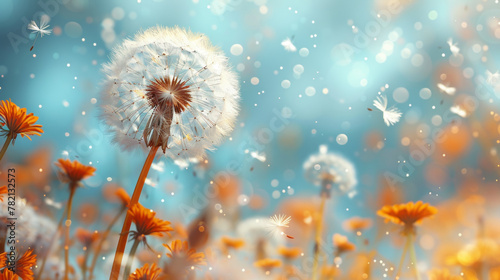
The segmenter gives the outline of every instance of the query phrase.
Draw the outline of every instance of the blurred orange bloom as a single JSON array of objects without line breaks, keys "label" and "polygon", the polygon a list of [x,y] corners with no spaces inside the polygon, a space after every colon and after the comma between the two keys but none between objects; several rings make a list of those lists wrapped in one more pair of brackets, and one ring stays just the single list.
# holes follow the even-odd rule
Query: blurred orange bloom
[{"label": "blurred orange bloom", "polygon": [[455,276],[451,275],[449,271],[445,269],[442,270],[436,269],[429,271],[429,280],[462,280],[463,278],[459,276]]},{"label": "blurred orange bloom", "polygon": [[280,260],[278,259],[274,259],[266,258],[264,259],[259,260],[255,262],[254,261],[254,266],[258,268],[262,268],[265,272],[270,271],[274,268],[280,267],[282,264]]},{"label": "blurred orange bloom", "polygon": [[143,267],[139,268],[129,276],[129,280],[154,280],[158,279],[161,269],[156,266],[157,265],[153,263],[150,268],[148,263],[143,266]]},{"label": "blurred orange bloom", "polygon": [[75,184],[79,182],[84,179],[94,175],[96,168],[91,166],[87,166],[82,164],[76,160],[72,162],[68,159],[60,159],[55,163],[60,169],[58,174],[61,181],[67,183],[73,183]]},{"label": "blurred orange bloom", "polygon": [[353,217],[343,222],[343,228],[347,231],[355,232],[362,231],[371,227],[372,225],[372,220],[369,218]]},{"label": "blurred orange bloom", "polygon": [[405,204],[392,205],[392,206],[387,205],[381,208],[377,213],[380,216],[386,218],[386,222],[390,221],[396,224],[400,224],[405,226],[405,230],[404,233],[408,233],[413,232],[413,227],[415,223],[420,223],[422,219],[432,216],[437,213],[437,209],[427,203],[423,203],[421,200],[417,202],[409,202]]},{"label": "blurred orange bloom", "polygon": [[32,114],[34,113],[26,114],[26,108],[20,108],[14,103],[9,100],[2,100],[0,106],[0,134],[4,135],[9,135],[14,141],[18,134],[31,140],[30,135],[36,135],[40,136],[43,131],[41,128],[42,126],[34,123],[39,119],[35,116]]},{"label": "blurred orange bloom", "polygon": [[299,256],[301,252],[301,249],[295,247],[291,248],[283,247],[279,247],[278,249],[278,253],[284,258],[288,260],[294,259],[295,258]]},{"label": "blurred orange bloom", "polygon": [[77,228],[75,234],[76,239],[86,247],[90,247],[95,241],[99,239],[99,234],[94,231],[95,232],[90,232],[90,231],[83,228]]},{"label": "blurred orange bloom", "polygon": [[162,244],[171,252],[166,254],[171,260],[169,264],[169,271],[176,270],[178,274],[180,271],[184,271],[191,268],[193,266],[206,265],[205,257],[204,253],[200,252],[195,252],[197,251],[191,248],[190,249],[187,241],[174,240],[171,244],[172,245]]},{"label": "blurred orange bloom", "polygon": [[337,250],[337,255],[339,255],[343,253],[343,252],[352,251],[356,249],[356,247],[353,243],[349,242],[347,237],[339,234],[334,234],[332,238],[333,239],[333,243]]},{"label": "blurred orange bloom", "polygon": [[8,193],[8,189],[6,185],[5,185],[1,187],[0,188],[0,201],[4,202],[3,201],[3,194],[7,194]]},{"label": "blurred orange bloom", "polygon": [[[33,254],[33,250],[32,249],[25,252],[23,256],[18,259],[15,264],[15,268],[16,274],[13,276],[9,275],[10,278],[5,278],[6,279],[17,279],[17,276],[21,277],[24,280],[34,280],[32,268],[36,263],[36,255]],[[0,269],[7,266],[6,260],[7,262],[7,253],[5,252],[0,255]],[[6,268],[4,270],[4,275],[0,275],[0,279],[4,279],[5,273],[5,270],[10,270]]]},{"label": "blurred orange bloom", "polygon": [[0,280],[17,280],[19,279],[18,275],[14,274],[11,270],[7,269],[4,269],[0,274]]},{"label": "blurred orange bloom", "polygon": [[230,248],[237,249],[241,248],[244,244],[245,243],[243,239],[236,238],[232,238],[227,236],[223,236],[221,239],[222,243],[226,248]]},{"label": "blurred orange bloom", "polygon": [[126,190],[120,187],[116,190],[115,194],[119,199],[124,206],[128,206],[129,203],[131,198],[130,197],[126,191]]},{"label": "blurred orange bloom", "polygon": [[[153,211],[146,208],[139,203],[135,203],[128,211],[132,218],[132,220],[136,226],[136,231],[132,233],[132,238],[143,238],[148,235],[163,236],[163,233],[167,233],[173,229],[170,225],[170,221],[165,221],[155,217],[156,213]],[[144,238],[142,241],[146,241]]]}]

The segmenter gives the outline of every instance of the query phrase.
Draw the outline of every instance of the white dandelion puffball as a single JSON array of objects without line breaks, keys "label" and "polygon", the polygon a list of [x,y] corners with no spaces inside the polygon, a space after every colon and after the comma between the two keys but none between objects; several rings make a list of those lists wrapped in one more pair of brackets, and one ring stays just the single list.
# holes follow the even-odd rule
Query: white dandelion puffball
[{"label": "white dandelion puffball", "polygon": [[205,35],[193,33],[177,27],[171,28],[155,27],[139,33],[131,40],[126,40],[112,52],[111,62],[103,66],[107,78],[102,96],[105,122],[109,124],[114,135],[114,140],[127,150],[140,145],[144,147],[160,147],[167,156],[174,158],[203,158],[206,150],[212,150],[232,131],[239,109],[239,86],[236,74],[230,68],[227,58],[222,51],[213,46]]},{"label": "white dandelion puffball", "polygon": [[319,148],[319,153],[311,155],[303,164],[303,168],[305,172],[305,178],[316,185],[321,185],[326,181],[333,183],[336,188],[343,193],[352,191],[357,183],[355,166],[351,162],[342,156],[334,153],[328,152],[328,149],[326,145],[321,145]]}]

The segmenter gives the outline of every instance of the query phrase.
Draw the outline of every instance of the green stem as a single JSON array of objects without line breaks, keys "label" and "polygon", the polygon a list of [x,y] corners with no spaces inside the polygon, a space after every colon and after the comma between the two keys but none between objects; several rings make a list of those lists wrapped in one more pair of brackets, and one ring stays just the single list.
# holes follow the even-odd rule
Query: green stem
[{"label": "green stem", "polygon": [[124,205],[113,219],[104,232],[100,239],[95,251],[89,271],[89,278],[87,278],[91,280],[93,279],[93,275],[96,263],[102,248],[102,246],[104,242],[107,238],[112,228],[122,215],[127,208],[125,205]]},{"label": "green stem", "polygon": [[140,237],[135,238],[134,242],[132,246],[129,254],[127,259],[127,263],[125,268],[124,270],[123,279],[125,280],[129,279],[129,277],[131,273],[131,268],[134,257],[141,239],[146,237],[142,237],[138,236]]},{"label": "green stem", "polygon": [[11,133],[9,133],[0,152],[0,162],[3,157],[13,137]]},{"label": "green stem", "polygon": [[409,234],[408,238],[410,245],[410,259],[413,265],[416,277],[417,280],[421,280],[417,265],[417,260],[414,245],[414,236],[413,234]]},{"label": "green stem", "polygon": [[58,225],[57,230],[52,237],[48,247],[47,250],[47,251],[42,260],[41,266],[39,271],[35,279],[38,280],[40,279],[43,273],[46,262],[50,253],[51,248],[52,248],[57,236],[60,234],[62,227],[62,225],[65,215],[63,214],[60,219]]},{"label": "green stem", "polygon": [[69,236],[70,232],[71,220],[71,213],[73,198],[77,186],[75,183],[71,182],[69,185],[70,190],[70,194],[67,207],[67,218],[65,222],[66,229],[65,234],[65,244],[64,248],[65,256],[65,265],[64,280],[68,280],[69,274],[69,241],[70,237]]},{"label": "green stem", "polygon": [[411,238],[407,237],[405,242],[405,246],[404,246],[402,255],[396,272],[396,279],[399,279],[401,274],[401,270],[410,245],[411,240],[409,239]]}]

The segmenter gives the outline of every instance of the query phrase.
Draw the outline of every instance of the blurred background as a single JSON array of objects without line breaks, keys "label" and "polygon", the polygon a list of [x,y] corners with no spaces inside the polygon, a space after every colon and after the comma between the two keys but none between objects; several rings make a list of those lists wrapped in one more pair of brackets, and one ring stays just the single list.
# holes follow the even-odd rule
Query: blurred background
[{"label": "blurred background", "polygon": [[[61,206],[67,199],[67,186],[57,180],[54,162],[59,158],[76,159],[97,168],[96,175],[86,180],[75,201],[75,228],[101,229],[116,205],[106,202],[106,190],[116,184],[131,192],[146,156],[142,151],[124,152],[115,144],[100,117],[100,94],[104,77],[100,69],[113,48],[140,31],[154,26],[181,27],[204,34],[227,55],[241,82],[241,110],[236,127],[230,138],[208,155],[208,161],[187,166],[164,157],[155,160],[140,201],[165,219],[187,225],[207,209],[219,211],[221,204],[212,204],[207,188],[219,172],[228,172],[239,180],[235,198],[239,209],[237,221],[288,212],[300,201],[310,202],[317,198],[320,190],[304,178],[303,162],[323,144],[353,163],[358,181],[353,192],[336,194],[326,205],[324,241],[331,245],[333,233],[347,234],[341,222],[354,216],[368,217],[378,224],[365,233],[373,242],[367,246],[377,252],[375,258],[397,264],[402,244],[383,235],[392,228],[374,213],[385,204],[422,200],[436,206],[440,212],[433,219],[423,223],[417,251],[422,272],[434,267],[449,266],[464,271],[464,264],[454,266],[445,261],[452,251],[473,242],[482,229],[498,244],[500,229],[499,192],[500,76],[498,72],[500,33],[500,3],[489,0],[420,1],[404,0],[343,1],[253,0],[106,0],[1,0],[0,7],[0,96],[37,115],[44,131],[43,137],[18,138],[2,162],[2,172],[12,167],[18,168],[18,192],[37,213],[56,224],[62,212]],[[380,95],[388,97],[388,107],[395,106],[402,114],[400,121],[388,127],[373,102]],[[52,34],[39,37],[31,51],[35,36],[26,28],[30,21],[40,22],[42,16],[50,18]],[[381,264],[373,274],[373,279],[384,278]],[[290,232],[304,231],[292,222]],[[304,250],[307,256],[313,251],[310,243]],[[108,268],[103,266],[102,279],[106,279]]]}]

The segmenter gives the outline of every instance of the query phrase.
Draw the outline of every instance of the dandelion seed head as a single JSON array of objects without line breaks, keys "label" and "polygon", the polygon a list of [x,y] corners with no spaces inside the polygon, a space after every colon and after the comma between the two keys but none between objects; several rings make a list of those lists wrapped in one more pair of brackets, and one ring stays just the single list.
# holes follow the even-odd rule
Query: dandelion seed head
[{"label": "dandelion seed head", "polygon": [[211,44],[206,36],[193,33],[177,27],[173,28],[156,27],[137,34],[133,40],[127,40],[113,51],[111,62],[103,66],[107,77],[102,95],[104,107],[103,117],[114,134],[114,141],[126,149],[132,149],[139,146],[145,147],[160,147],[167,156],[174,158],[202,158],[205,154],[205,150],[212,150],[232,131],[239,109],[239,87],[236,75],[230,68],[226,56]]},{"label": "dandelion seed head", "polygon": [[316,185],[321,185],[326,180],[330,180],[337,189],[342,193],[351,192],[357,183],[355,166],[351,162],[342,156],[328,151],[328,147],[322,144],[319,148],[319,153],[311,155],[304,163],[303,167],[306,179]]}]

